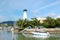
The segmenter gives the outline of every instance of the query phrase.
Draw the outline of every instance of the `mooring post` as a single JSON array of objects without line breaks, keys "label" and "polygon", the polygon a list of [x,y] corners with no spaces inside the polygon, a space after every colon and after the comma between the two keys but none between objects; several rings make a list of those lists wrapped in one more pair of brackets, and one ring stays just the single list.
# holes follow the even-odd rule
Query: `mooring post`
[{"label": "mooring post", "polygon": [[12,40],[14,40],[14,28],[13,27],[11,28],[12,34]]}]

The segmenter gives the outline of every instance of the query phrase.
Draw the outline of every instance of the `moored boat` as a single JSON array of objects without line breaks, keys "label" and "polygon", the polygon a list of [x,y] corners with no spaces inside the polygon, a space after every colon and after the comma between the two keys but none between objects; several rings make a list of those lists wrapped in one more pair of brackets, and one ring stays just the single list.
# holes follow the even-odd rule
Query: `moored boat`
[{"label": "moored boat", "polygon": [[50,33],[48,32],[43,32],[35,31],[31,33],[33,34],[32,35],[35,37],[49,37],[50,35]]}]

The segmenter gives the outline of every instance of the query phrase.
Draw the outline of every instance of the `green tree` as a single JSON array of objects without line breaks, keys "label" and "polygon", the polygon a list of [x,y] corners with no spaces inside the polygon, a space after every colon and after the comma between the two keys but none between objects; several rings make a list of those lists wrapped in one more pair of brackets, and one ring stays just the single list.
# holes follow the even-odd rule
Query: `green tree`
[{"label": "green tree", "polygon": [[35,26],[40,26],[41,25],[39,20],[35,18],[32,18],[32,24]]},{"label": "green tree", "polygon": [[25,28],[29,26],[28,24],[29,20],[26,19],[22,20],[24,19],[19,19],[16,24],[21,28]]},{"label": "green tree", "polygon": [[20,28],[24,28],[22,27],[23,25],[23,21],[24,20],[20,19],[16,22],[16,26],[17,24]]},{"label": "green tree", "polygon": [[45,21],[44,19],[44,23],[43,23],[45,27],[50,28],[54,28],[56,24],[54,19],[48,16],[48,18],[47,16]]},{"label": "green tree", "polygon": [[56,26],[59,27],[60,27],[60,18],[57,18],[56,21]]},{"label": "green tree", "polygon": [[23,27],[25,28],[29,26],[28,24],[29,20],[25,19],[24,21],[23,19]]},{"label": "green tree", "polygon": [[35,26],[39,26],[40,24],[40,20],[39,22],[36,18],[32,18],[32,20],[30,20],[24,19],[26,20],[19,19],[16,24],[21,28],[25,28],[29,26],[31,26],[33,29]]}]

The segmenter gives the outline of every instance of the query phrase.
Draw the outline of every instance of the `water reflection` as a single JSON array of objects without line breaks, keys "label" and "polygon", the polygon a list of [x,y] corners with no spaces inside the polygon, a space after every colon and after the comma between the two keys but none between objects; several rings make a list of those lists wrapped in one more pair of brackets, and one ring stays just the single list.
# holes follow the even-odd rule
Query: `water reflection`
[{"label": "water reflection", "polygon": [[25,33],[21,34],[26,37],[30,37],[37,38],[41,38],[46,39],[44,38],[49,38],[49,36],[43,36],[39,35],[27,34],[23,34]]},{"label": "water reflection", "polygon": [[[0,40],[12,40],[12,33],[10,32],[4,31],[0,31]],[[17,35],[18,34],[14,34],[14,40],[18,40],[16,39]]]},{"label": "water reflection", "polygon": [[0,40],[11,40],[11,32],[8,32],[0,31]]},{"label": "water reflection", "polygon": [[30,34],[22,34],[24,35],[19,35],[17,39],[18,40],[60,40],[60,34],[50,34],[52,35],[48,38],[38,38],[34,37]]},{"label": "water reflection", "polygon": [[[50,34],[52,35],[48,38],[39,38],[33,37],[33,36],[29,34],[25,35],[26,34],[22,35],[24,34],[14,34],[14,40],[60,40],[60,34]],[[12,40],[12,33],[10,32],[0,31],[0,40]]]}]

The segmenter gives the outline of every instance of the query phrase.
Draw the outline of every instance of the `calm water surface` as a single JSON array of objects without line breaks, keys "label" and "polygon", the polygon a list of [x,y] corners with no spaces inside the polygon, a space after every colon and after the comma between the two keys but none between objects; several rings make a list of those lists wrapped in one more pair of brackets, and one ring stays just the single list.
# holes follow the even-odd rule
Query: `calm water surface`
[{"label": "calm water surface", "polygon": [[[60,34],[50,34],[52,35],[48,38],[44,38],[34,37],[30,34],[14,34],[14,40],[60,40]],[[10,32],[0,31],[0,40],[12,40],[12,33]]]}]

